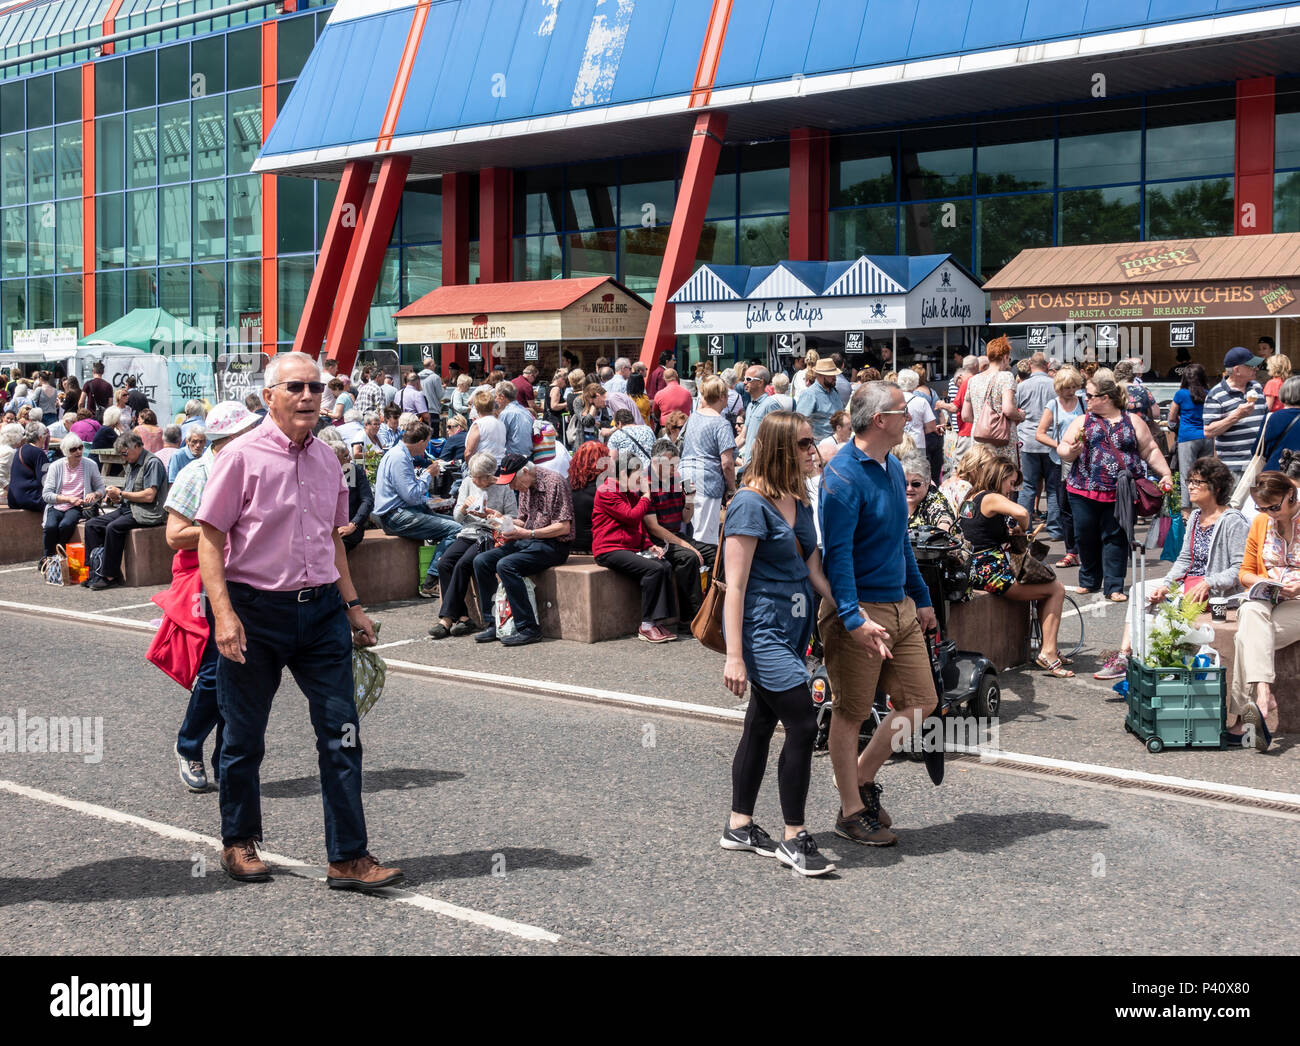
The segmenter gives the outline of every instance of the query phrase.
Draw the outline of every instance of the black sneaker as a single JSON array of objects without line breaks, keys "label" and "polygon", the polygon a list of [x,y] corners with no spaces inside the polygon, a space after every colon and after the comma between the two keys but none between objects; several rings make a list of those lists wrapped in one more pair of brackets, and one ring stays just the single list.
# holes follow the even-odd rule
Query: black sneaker
[{"label": "black sneaker", "polygon": [[737,851],[751,851],[767,857],[777,856],[777,846],[768,833],[753,821],[739,828],[725,827],[719,844],[723,849]]},{"label": "black sneaker", "polygon": [[455,637],[461,637],[471,635],[475,633],[475,626],[470,622],[465,620],[455,622],[450,630],[450,636]]},{"label": "black sneaker", "polygon": [[491,642],[497,640],[497,631],[495,625],[489,625],[483,630],[475,634],[474,638],[476,642],[481,643]]},{"label": "black sneaker", "polygon": [[883,791],[882,787],[873,781],[859,785],[859,793],[865,808],[865,812],[868,817],[878,822],[882,827],[887,828],[892,827],[892,819],[882,806],[880,802],[880,797]]},{"label": "black sneaker", "polygon": [[835,833],[842,838],[869,846],[890,846],[897,844],[897,836],[867,815],[865,809],[846,817],[841,809],[838,816],[835,827]]},{"label": "black sneaker", "polygon": [[777,847],[776,856],[779,862],[790,867],[799,874],[808,877],[819,876],[835,870],[835,866],[822,855],[812,837],[803,829],[795,838],[785,840]]}]

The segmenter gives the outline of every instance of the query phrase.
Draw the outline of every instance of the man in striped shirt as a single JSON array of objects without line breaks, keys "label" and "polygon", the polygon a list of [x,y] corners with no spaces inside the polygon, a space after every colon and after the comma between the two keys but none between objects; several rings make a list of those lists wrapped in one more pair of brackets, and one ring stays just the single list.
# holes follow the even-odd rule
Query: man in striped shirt
[{"label": "man in striped shirt", "polygon": [[1215,439],[1215,453],[1238,480],[1249,464],[1267,414],[1267,408],[1261,385],[1255,380],[1256,370],[1264,361],[1243,347],[1233,347],[1224,358],[1225,378],[1206,395],[1203,411],[1203,428],[1205,437]]}]

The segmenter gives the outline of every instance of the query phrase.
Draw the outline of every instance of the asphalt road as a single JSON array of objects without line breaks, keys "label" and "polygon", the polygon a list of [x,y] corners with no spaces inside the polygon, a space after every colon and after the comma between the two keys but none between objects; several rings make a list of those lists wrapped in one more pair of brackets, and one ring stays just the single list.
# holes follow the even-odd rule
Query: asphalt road
[{"label": "asphalt road", "polygon": [[[1300,825],[1297,820],[954,763],[937,790],[916,764],[891,764],[880,776],[901,842],[892,849],[860,849],[829,832],[837,805],[826,760],[816,761],[807,821],[840,870],[823,881],[806,881],[755,855],[723,852],[716,844],[729,804],[730,763],[739,731],[729,726],[390,676],[388,692],[364,724],[367,814],[373,852],[408,872],[404,898],[333,894],[315,879],[325,861],[314,744],[301,696],[287,680],[272,715],[262,776],[267,849],[316,867],[278,873],[271,884],[234,885],[221,874],[213,849],[173,831],[219,835],[216,795],[191,795],[179,784],[171,751],[186,695],[142,660],[148,637],[0,612],[2,649],[30,652],[9,662],[0,714],[103,716],[104,758],[92,764],[75,754],[0,754],[0,781],[148,819],[153,827],[124,824],[0,787],[0,899],[10,954],[154,953],[171,954],[326,953],[345,945],[354,954],[966,953],[1265,954],[1296,950],[1287,916],[1300,900]],[[774,752],[756,816],[774,834],[779,828]],[[475,912],[550,932],[559,939],[529,940]],[[471,910],[450,917],[436,901]]]}]

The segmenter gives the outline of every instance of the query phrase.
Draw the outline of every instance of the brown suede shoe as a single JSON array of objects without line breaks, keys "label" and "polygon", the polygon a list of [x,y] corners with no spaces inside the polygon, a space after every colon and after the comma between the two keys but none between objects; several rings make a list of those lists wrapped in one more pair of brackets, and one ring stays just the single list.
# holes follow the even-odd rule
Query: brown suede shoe
[{"label": "brown suede shoe", "polygon": [[271,880],[270,870],[260,857],[254,839],[248,839],[223,849],[220,860],[222,867],[232,879],[242,882],[262,882]]},{"label": "brown suede shoe", "polygon": [[327,872],[327,885],[332,889],[358,890],[364,892],[370,892],[401,883],[404,879],[404,874],[400,869],[381,866],[373,856],[367,854],[362,857],[348,861],[330,863]]}]

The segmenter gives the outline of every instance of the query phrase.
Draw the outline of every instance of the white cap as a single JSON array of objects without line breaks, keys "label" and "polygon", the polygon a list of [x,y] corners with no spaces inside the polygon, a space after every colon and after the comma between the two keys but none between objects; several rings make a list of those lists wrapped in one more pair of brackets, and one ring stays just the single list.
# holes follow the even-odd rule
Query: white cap
[{"label": "white cap", "polygon": [[260,422],[260,418],[248,410],[242,402],[234,401],[223,401],[215,406],[208,414],[205,423],[206,435],[210,441],[224,439],[243,432]]}]

